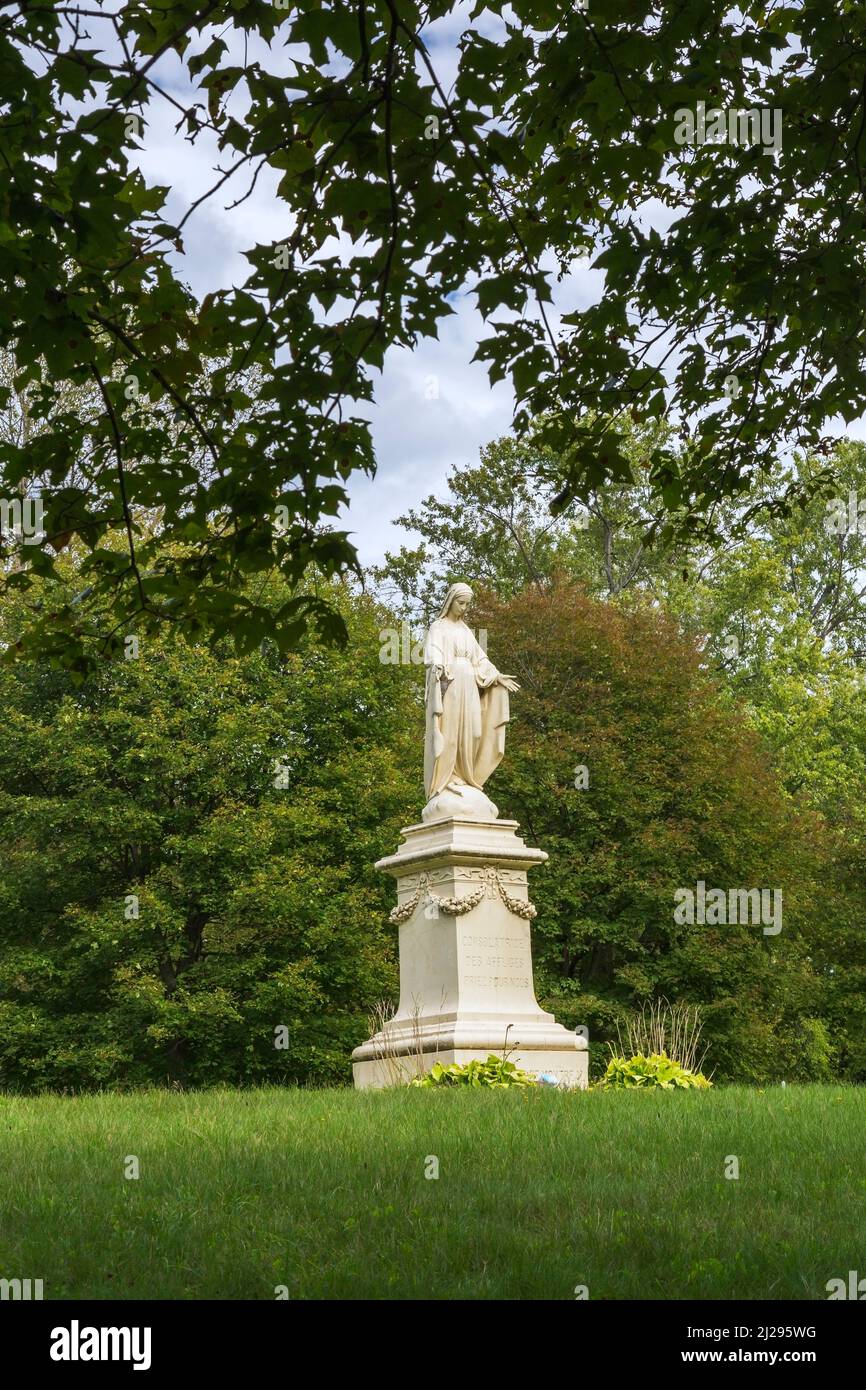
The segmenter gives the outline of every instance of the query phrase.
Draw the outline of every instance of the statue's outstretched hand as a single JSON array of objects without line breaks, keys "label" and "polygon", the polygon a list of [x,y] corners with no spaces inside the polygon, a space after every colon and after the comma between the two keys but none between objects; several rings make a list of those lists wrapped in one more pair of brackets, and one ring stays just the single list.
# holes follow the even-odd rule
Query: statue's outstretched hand
[{"label": "statue's outstretched hand", "polygon": [[500,674],[498,677],[498,683],[511,692],[517,692],[520,688],[519,684],[511,675]]}]

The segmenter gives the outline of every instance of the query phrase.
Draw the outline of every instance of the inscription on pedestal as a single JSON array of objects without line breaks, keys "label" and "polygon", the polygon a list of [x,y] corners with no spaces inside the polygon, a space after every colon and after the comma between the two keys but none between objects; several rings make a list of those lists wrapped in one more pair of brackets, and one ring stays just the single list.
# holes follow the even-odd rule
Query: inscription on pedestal
[{"label": "inscription on pedestal", "polygon": [[529,964],[529,942],[524,938],[502,933],[486,934],[467,933],[461,936],[461,960],[464,968],[484,971],[483,973],[464,976],[466,986],[499,989],[503,988],[526,989],[532,987],[531,975],[509,973],[526,971]]},{"label": "inscription on pedestal", "polygon": [[528,977],[478,975],[465,977],[464,983],[469,986],[494,989],[511,988],[527,988],[531,985]]}]

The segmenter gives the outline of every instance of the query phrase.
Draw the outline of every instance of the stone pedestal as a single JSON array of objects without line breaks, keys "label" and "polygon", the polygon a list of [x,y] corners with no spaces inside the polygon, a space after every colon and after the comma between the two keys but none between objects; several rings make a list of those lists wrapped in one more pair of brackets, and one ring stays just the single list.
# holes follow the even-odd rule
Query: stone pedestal
[{"label": "stone pedestal", "polygon": [[541,1010],[534,995],[529,924],[536,911],[528,899],[527,870],[547,860],[545,852],[527,847],[517,834],[516,821],[442,819],[404,829],[399,851],[376,865],[397,879],[398,902],[391,919],[399,924],[400,998],[397,1014],[382,1030],[352,1053],[355,1087],[364,1088],[400,1084],[430,1069],[436,1063],[463,1063],[506,1051],[510,1060],[531,1073],[552,1073],[563,1086],[583,1087],[587,1085],[588,1055],[585,1042]]}]

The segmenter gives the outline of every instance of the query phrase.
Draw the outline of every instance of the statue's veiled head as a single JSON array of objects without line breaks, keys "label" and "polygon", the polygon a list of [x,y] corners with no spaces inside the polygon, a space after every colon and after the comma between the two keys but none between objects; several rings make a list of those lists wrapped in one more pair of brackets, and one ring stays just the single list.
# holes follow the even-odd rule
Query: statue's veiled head
[{"label": "statue's veiled head", "polygon": [[469,585],[462,583],[456,583],[451,586],[447,594],[442,608],[439,614],[439,618],[450,617],[457,620],[461,620],[473,598],[473,592]]}]

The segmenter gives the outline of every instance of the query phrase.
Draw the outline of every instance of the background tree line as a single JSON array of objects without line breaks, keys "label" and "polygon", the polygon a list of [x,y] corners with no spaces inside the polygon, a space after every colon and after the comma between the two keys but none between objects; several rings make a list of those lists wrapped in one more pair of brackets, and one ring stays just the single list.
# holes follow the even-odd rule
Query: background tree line
[{"label": "background tree line", "polygon": [[[84,679],[43,659],[2,665],[0,745],[0,1081],[21,1090],[106,1085],[348,1081],[350,1048],[368,1034],[371,1007],[396,993],[396,932],[386,924],[393,888],[372,866],[420,811],[422,702],[419,666],[383,661],[386,632],[405,621],[420,632],[448,578],[469,577],[479,590],[473,625],[489,628],[491,658],[520,679],[507,756],[489,789],[551,858],[531,887],[540,912],[533,931],[538,995],[566,1024],[588,1023],[598,1056],[621,1016],[658,995],[700,1003],[718,1079],[866,1079],[863,780],[866,760],[866,695],[861,681],[863,536],[826,528],[827,499],[817,494],[805,509],[767,506],[761,526],[732,506],[718,519],[725,543],[685,548],[658,535],[641,474],[647,431],[634,425],[621,433],[633,479],[550,513],[556,471],[534,441],[500,440],[404,520],[421,538],[357,584],[320,577],[309,593],[340,613],[350,637],[342,649],[311,633],[291,654],[265,639],[249,654],[148,634],[133,658],[107,661]],[[710,886],[780,888],[785,910],[781,935],[765,938],[757,926],[677,926],[673,893],[702,879]],[[73,601],[81,585],[80,554],[73,542],[37,602]],[[834,462],[851,490],[866,483],[866,449],[846,441]],[[23,602],[10,589],[0,613],[4,646],[13,649]],[[256,581],[256,603],[278,607],[285,582],[272,574]],[[802,458],[789,467],[806,478],[814,464]]]}]

